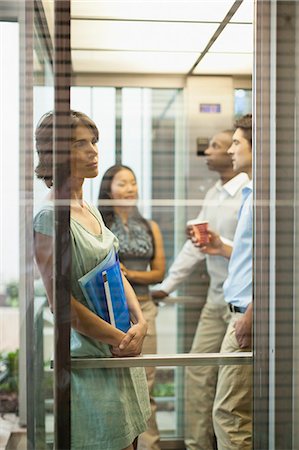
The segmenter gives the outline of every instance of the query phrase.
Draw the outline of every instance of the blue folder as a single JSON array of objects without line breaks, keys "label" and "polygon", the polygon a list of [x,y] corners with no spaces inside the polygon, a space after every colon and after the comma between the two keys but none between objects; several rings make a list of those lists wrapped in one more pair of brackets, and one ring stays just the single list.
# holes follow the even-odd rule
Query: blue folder
[{"label": "blue folder", "polygon": [[124,289],[118,255],[113,248],[108,254],[104,260],[93,269],[78,280],[85,297],[90,307],[96,314],[122,331],[127,332],[131,325],[130,320],[130,316]]}]

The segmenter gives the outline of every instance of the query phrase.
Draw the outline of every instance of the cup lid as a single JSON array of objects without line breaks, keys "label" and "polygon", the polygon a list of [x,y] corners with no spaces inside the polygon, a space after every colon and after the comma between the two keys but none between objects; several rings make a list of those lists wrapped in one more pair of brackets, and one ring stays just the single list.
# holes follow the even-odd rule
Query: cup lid
[{"label": "cup lid", "polygon": [[210,222],[206,221],[201,221],[197,219],[191,219],[193,220],[188,220],[187,222],[187,226],[196,225],[203,224],[207,224]]}]

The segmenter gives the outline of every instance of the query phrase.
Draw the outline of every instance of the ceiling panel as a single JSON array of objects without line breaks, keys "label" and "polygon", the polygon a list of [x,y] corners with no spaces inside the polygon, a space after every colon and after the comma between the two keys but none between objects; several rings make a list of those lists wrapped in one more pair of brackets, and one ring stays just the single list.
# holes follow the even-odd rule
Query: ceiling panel
[{"label": "ceiling panel", "polygon": [[212,46],[210,50],[214,53],[228,53],[232,52],[241,53],[253,53],[253,28],[251,24],[228,24],[219,36],[215,42]]},{"label": "ceiling panel", "polygon": [[166,20],[193,21],[212,21],[221,22],[234,2],[233,0],[205,0],[183,1],[153,0],[137,0],[133,1],[119,0],[108,1],[94,0],[72,0],[72,17],[104,17],[128,19]]},{"label": "ceiling panel", "polygon": [[207,53],[202,60],[195,69],[194,74],[215,74],[231,75],[229,74],[238,75],[248,75],[252,74],[253,62],[253,54],[235,53],[236,54],[228,53]]},{"label": "ceiling panel", "polygon": [[251,23],[253,22],[254,8],[254,0],[243,0],[242,4],[240,6],[237,11],[234,15],[231,20],[231,22],[238,22]]},{"label": "ceiling panel", "polygon": [[139,74],[144,73],[155,74],[186,74],[193,64],[199,53],[184,53],[180,54],[168,53],[119,52],[77,51],[73,51],[72,56],[73,68],[75,72],[88,72],[111,73],[135,73]]},{"label": "ceiling panel", "polygon": [[[196,0],[192,1],[164,0],[105,0],[72,0],[72,17],[94,19],[90,20],[72,20],[72,31],[73,65],[74,71],[86,72],[145,73],[153,73],[186,74],[193,65],[226,15],[233,4],[235,0]],[[212,46],[209,53],[205,56],[194,73],[211,74],[243,74],[252,72],[253,30],[252,24],[254,4],[254,0],[244,0],[238,10]],[[42,0],[50,29],[53,30],[53,0]],[[98,17],[111,20],[94,20]],[[85,52],[76,49],[94,50]]]},{"label": "ceiling panel", "polygon": [[201,52],[206,45],[218,26],[217,24],[204,24],[168,23],[128,22],[85,21],[72,20],[72,48],[77,49],[94,49],[156,51],[182,51]]}]

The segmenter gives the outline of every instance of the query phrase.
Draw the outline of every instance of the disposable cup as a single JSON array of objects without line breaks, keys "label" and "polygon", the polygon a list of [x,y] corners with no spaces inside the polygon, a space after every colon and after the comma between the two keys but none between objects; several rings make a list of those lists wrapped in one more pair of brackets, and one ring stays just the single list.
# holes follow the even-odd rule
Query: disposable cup
[{"label": "disposable cup", "polygon": [[192,226],[192,229],[194,233],[194,235],[198,243],[202,245],[210,243],[209,242],[208,225],[208,221],[199,221],[196,219],[192,219],[194,220],[189,220],[187,223],[188,226]]}]

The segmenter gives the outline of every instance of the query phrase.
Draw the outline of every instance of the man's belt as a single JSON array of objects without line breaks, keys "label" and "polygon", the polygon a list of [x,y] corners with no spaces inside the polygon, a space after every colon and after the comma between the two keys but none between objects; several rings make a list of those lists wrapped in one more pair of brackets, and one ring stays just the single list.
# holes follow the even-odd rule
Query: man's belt
[{"label": "man's belt", "polygon": [[245,313],[247,308],[248,307],[239,307],[234,305],[230,303],[228,305],[231,312],[236,313]]}]

